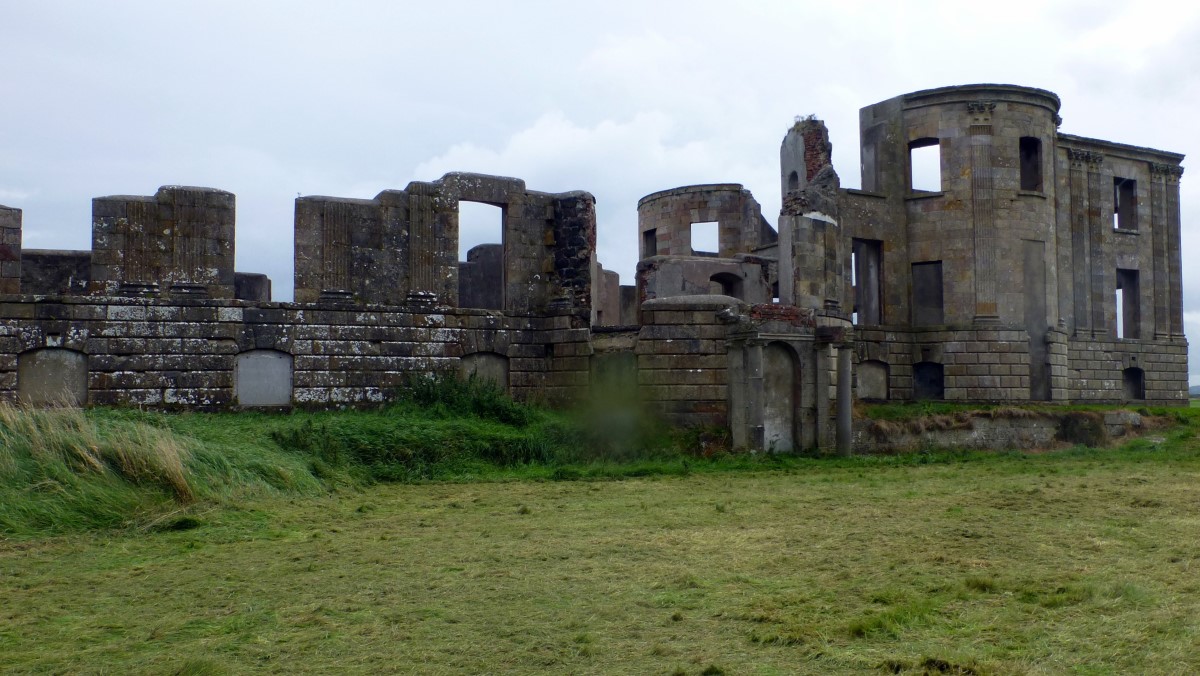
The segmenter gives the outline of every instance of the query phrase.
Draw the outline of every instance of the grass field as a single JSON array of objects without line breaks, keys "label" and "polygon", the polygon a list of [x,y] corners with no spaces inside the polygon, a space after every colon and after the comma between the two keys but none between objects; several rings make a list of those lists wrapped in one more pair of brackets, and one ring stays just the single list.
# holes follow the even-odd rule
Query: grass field
[{"label": "grass field", "polygon": [[866,673],[1190,673],[1200,668],[1200,446],[1188,424],[1116,451],[1079,449],[1051,454],[796,461],[768,469],[601,481],[494,481],[478,483],[373,484],[306,493],[237,493],[120,529],[0,540],[0,664],[6,673],[376,673],[654,673],[719,674]]}]

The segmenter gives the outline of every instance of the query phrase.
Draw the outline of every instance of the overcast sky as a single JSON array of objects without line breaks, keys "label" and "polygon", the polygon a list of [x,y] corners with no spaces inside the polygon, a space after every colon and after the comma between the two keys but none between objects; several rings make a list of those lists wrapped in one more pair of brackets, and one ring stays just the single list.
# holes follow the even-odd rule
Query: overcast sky
[{"label": "overcast sky", "polygon": [[[752,190],[772,224],[779,210],[778,147],[795,115],[815,114],[827,122],[843,186],[858,187],[857,112],[860,107],[910,91],[954,84],[1000,82],[1047,88],[1062,97],[1062,132],[1200,155],[1200,4],[1079,1],[993,4],[894,2],[461,2],[84,2],[0,0],[0,203],[23,209],[25,248],[90,248],[90,198],[110,194],[150,194],[166,183],[217,187],[237,194],[237,270],[269,273],[278,299],[291,299],[293,202],[297,195],[319,194],[363,198],[455,170],[520,176],[532,190],[588,190],[597,197],[600,260],[630,284],[636,257],[636,201],[649,192],[693,183],[738,182]],[[1200,173],[1197,167],[1182,178],[1187,332],[1200,346],[1200,275],[1187,262],[1200,243]],[[1191,383],[1200,385],[1200,349],[1192,348]],[[495,240],[465,226],[464,240]]]}]

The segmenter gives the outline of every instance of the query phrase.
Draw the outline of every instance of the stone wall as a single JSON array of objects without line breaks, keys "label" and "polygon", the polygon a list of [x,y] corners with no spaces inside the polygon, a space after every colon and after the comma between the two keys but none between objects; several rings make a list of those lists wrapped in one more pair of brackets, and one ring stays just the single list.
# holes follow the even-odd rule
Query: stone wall
[{"label": "stone wall", "polygon": [[5,297],[0,306],[0,398],[13,401],[22,387],[17,378],[18,355],[37,350],[67,350],[86,355],[88,403],[219,408],[238,404],[234,378],[238,355],[267,349],[290,355],[293,363],[291,404],[310,406],[379,402],[409,374],[456,370],[463,355],[492,352],[509,361],[511,392],[518,398],[558,402],[578,398],[587,383],[589,346],[587,325],[570,312],[544,317],[510,317],[482,311],[411,311],[400,308],[372,306],[350,309],[337,304],[311,305],[204,300],[173,300],[130,298],[60,298],[35,300]]},{"label": "stone wall", "polygon": [[752,253],[758,248],[776,242],[776,232],[762,216],[760,206],[749,191],[738,184],[713,184],[689,186],[653,193],[642,198],[638,204],[638,228],[641,245],[641,259],[657,255],[686,256],[697,255],[692,245],[692,223],[718,222],[718,250],[714,253],[719,257],[730,258],[739,253]]},{"label": "stone wall", "polygon": [[719,313],[742,305],[737,299],[724,296],[706,295],[650,300],[642,305],[642,327],[638,334],[636,349],[639,389],[648,406],[679,425],[728,425],[728,390],[726,344],[727,325],[718,318]]},{"label": "stone wall", "polygon": [[22,271],[21,267],[22,245],[21,239],[22,229],[22,214],[20,210],[0,205],[0,293],[18,293],[20,289]]},{"label": "stone wall", "polygon": [[207,188],[164,186],[153,197],[133,196],[100,197],[93,200],[92,253],[89,290],[93,295],[143,295],[163,298],[182,297],[234,298],[234,196],[228,192]]}]

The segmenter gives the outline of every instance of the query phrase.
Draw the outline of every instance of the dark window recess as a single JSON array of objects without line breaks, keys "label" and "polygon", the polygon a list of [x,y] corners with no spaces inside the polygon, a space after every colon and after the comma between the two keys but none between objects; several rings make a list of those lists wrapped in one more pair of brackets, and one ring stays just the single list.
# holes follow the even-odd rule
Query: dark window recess
[{"label": "dark window recess", "polygon": [[853,312],[858,316],[856,323],[862,325],[878,325],[882,323],[882,242],[878,240],[852,239],[852,277],[855,303]]},{"label": "dark window recess", "polygon": [[788,190],[791,191],[799,189],[799,177],[797,171],[791,171],[788,177]]},{"label": "dark window recess", "polygon": [[944,369],[942,364],[934,362],[919,362],[913,365],[913,377],[914,399],[921,400],[944,400]]},{"label": "dark window recess", "polygon": [[1043,192],[1042,162],[1042,147],[1041,140],[1035,137],[1021,137],[1019,142],[1020,168],[1020,190],[1024,191]]},{"label": "dark window recess", "polygon": [[710,276],[710,293],[712,294],[729,296],[743,300],[743,279],[736,275],[731,273],[718,273]]},{"label": "dark window recess", "polygon": [[942,190],[940,140],[936,138],[923,138],[909,142],[910,178],[910,187],[913,192],[937,192]]},{"label": "dark window recess", "polygon": [[1115,229],[1130,230],[1137,230],[1137,180],[1118,177],[1114,177],[1114,203],[1113,212],[1114,220],[1113,224]]},{"label": "dark window recess", "polygon": [[656,229],[648,229],[642,233],[642,258],[648,258],[657,255],[657,242]]},{"label": "dark window recess", "polygon": [[944,324],[943,285],[942,261],[912,263],[912,320],[914,326],[927,326]]},{"label": "dark window recess", "polygon": [[1117,321],[1116,334],[1118,338],[1135,339],[1140,337],[1139,326],[1140,322],[1139,283],[1139,270],[1117,269],[1116,274],[1116,317]]},{"label": "dark window recess", "polygon": [[1145,388],[1144,372],[1141,368],[1135,367],[1131,367],[1123,370],[1124,393],[1127,400],[1142,400],[1146,399]]}]

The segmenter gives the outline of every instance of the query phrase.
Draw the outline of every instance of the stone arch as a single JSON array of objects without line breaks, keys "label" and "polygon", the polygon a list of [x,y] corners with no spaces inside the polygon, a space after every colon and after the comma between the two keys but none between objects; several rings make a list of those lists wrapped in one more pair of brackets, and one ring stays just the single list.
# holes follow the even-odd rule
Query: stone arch
[{"label": "stone arch", "polygon": [[242,406],[287,406],[291,404],[293,384],[293,359],[291,354],[274,349],[255,349],[239,353],[236,357],[234,377],[235,401]]},{"label": "stone arch", "polygon": [[464,379],[472,377],[490,381],[495,384],[502,390],[507,392],[509,387],[509,361],[507,357],[501,354],[493,352],[476,352],[462,356],[460,363],[460,374]]},{"label": "stone arch", "polygon": [[766,450],[778,452],[788,452],[796,450],[798,437],[797,426],[798,386],[800,382],[797,356],[791,346],[780,342],[770,342],[762,348],[763,398],[763,445]]},{"label": "stone arch", "polygon": [[739,276],[735,274],[727,272],[720,272],[710,276],[710,294],[730,296],[744,301],[743,279]]},{"label": "stone arch", "polygon": [[913,398],[919,400],[944,400],[944,367],[940,362],[922,361],[913,365]]},{"label": "stone arch", "polygon": [[24,352],[18,355],[17,395],[21,402],[36,406],[60,405],[82,406],[88,402],[88,359],[86,354],[71,349],[47,347]]},{"label": "stone arch", "polygon": [[1141,368],[1135,367],[1124,368],[1122,373],[1123,377],[1124,395],[1126,400],[1143,400],[1146,398],[1145,389],[1145,381],[1144,372]]},{"label": "stone arch", "polygon": [[857,397],[864,401],[884,401],[888,400],[889,367],[887,363],[880,360],[864,360],[858,365],[857,374]]}]

